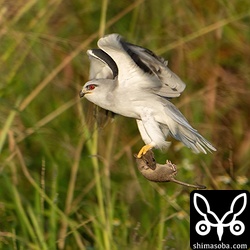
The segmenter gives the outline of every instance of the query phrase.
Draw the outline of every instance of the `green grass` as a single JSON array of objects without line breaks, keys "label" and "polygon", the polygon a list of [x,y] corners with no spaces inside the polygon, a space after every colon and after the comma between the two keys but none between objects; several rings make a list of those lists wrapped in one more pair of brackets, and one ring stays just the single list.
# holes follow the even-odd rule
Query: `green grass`
[{"label": "green grass", "polygon": [[250,55],[250,4],[248,0],[227,1],[219,0],[206,2],[177,0],[172,2],[157,0],[139,1],[101,1],[19,0],[15,1],[0,1],[0,202],[0,249],[86,249],[90,250],[127,249],[189,249],[189,194],[192,190],[170,183],[151,183],[142,177],[137,170],[133,156],[143,144],[133,119],[119,117],[103,128],[98,128],[95,121],[93,107],[85,100],[79,100],[78,94],[81,87],[88,79],[89,62],[85,52],[88,48],[96,47],[97,37],[114,32],[121,34],[131,42],[147,47],[169,60],[169,67],[187,83],[186,91],[174,101],[195,128],[215,145],[217,153],[197,156],[174,140],[167,153],[155,151],[157,160],[163,162],[168,159],[177,164],[179,170],[177,178],[190,183],[202,183],[209,189],[249,189],[250,139],[249,99],[250,89],[249,61]]}]

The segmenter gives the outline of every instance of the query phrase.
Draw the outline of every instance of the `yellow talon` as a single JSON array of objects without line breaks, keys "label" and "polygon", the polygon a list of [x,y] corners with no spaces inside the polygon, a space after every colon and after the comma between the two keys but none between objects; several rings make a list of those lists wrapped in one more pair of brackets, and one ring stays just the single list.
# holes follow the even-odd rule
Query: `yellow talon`
[{"label": "yellow talon", "polygon": [[148,144],[147,144],[143,146],[139,152],[137,156],[137,158],[141,158],[143,154],[144,156],[147,152],[148,151],[152,149],[153,148],[152,145]]}]

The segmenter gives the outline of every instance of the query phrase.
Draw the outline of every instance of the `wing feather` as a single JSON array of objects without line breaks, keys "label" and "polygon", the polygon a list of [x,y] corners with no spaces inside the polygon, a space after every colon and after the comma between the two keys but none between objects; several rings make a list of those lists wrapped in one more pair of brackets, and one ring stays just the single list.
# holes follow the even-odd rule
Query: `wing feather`
[{"label": "wing feather", "polygon": [[[112,34],[102,38],[98,42],[98,46],[113,58],[117,65],[119,69],[119,74],[118,78],[120,81],[129,77],[131,79],[135,72],[134,67],[137,66],[140,70],[139,72],[141,73],[140,78],[143,80],[143,75],[147,74],[147,78],[150,74],[151,80],[152,81],[141,81],[141,87],[150,88],[158,95],[163,97],[168,98],[178,97],[182,93],[186,86],[180,78],[167,67],[167,62],[161,57],[156,56],[152,51],[147,49],[127,42],[123,40],[121,36],[117,34]],[[139,81],[136,83],[139,84]],[[138,75],[138,69],[137,72]]]},{"label": "wing feather", "polygon": [[102,78],[107,79],[114,79],[118,74],[118,69],[116,64],[114,60],[106,53],[103,50],[99,49],[93,49],[87,51],[90,61],[90,69],[89,76],[90,80],[93,79],[98,79]]},{"label": "wing feather", "polygon": [[166,97],[178,97],[182,93],[186,86],[184,82],[173,72],[167,67],[168,62],[161,57],[156,56],[153,52],[145,48],[135,45],[121,41],[125,50],[134,56],[140,59],[140,63],[143,67],[144,71],[154,75],[158,79],[161,84],[154,89],[155,93],[161,96]]}]

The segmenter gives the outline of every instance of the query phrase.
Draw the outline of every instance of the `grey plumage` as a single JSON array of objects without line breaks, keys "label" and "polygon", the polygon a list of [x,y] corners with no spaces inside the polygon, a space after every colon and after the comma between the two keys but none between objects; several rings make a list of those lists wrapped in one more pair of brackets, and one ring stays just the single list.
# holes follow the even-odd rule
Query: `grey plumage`
[{"label": "grey plumage", "polygon": [[119,34],[112,34],[99,39],[98,44],[99,49],[89,50],[88,53],[90,60],[90,81],[85,84],[80,94],[85,96],[88,100],[103,108],[118,114],[136,119],[142,138],[147,145],[141,152],[142,155],[149,149],[154,147],[159,148],[167,148],[170,144],[165,140],[169,134],[178,140],[182,142],[196,153],[200,152],[215,151],[216,149],[190,125],[183,115],[170,101],[171,98],[180,96],[185,88],[185,85],[180,78],[167,67],[167,62],[162,58],[157,56],[151,51],[142,47],[125,42]]}]

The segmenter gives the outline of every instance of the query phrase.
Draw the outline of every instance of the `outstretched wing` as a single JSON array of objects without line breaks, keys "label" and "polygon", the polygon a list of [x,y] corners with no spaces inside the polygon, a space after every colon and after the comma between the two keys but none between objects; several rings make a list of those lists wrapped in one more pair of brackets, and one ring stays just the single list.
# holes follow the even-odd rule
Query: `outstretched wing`
[{"label": "outstretched wing", "polygon": [[[92,49],[87,51],[87,53],[89,57],[90,63],[90,67],[89,76],[90,80],[95,79],[114,79],[118,74],[118,69],[116,64],[112,58],[106,53],[103,50],[99,49]],[[115,114],[115,113],[112,112],[104,109],[100,107],[96,106],[95,109],[95,117],[99,128],[100,127],[105,127],[105,125],[109,122],[110,118],[114,118]]]},{"label": "outstretched wing", "polygon": [[186,86],[178,76],[170,70],[167,66],[168,62],[166,61],[162,58],[157,56],[151,51],[145,48],[128,43],[124,42],[121,42],[125,45],[123,47],[132,54],[136,54],[144,66],[145,67],[146,66],[151,74],[153,73],[156,78],[158,78],[161,83],[160,87],[159,88],[155,88],[155,92],[160,95],[164,97],[177,97],[182,93]]},{"label": "outstretched wing", "polygon": [[[167,62],[162,58],[157,56],[151,51],[145,48],[125,42],[120,35],[116,34],[112,34],[102,38],[98,42],[98,46],[113,58],[116,63],[119,70],[118,81],[124,84],[125,80],[129,78],[131,84],[132,77],[134,81],[143,88],[149,88],[156,94],[163,97],[167,98],[178,97],[185,88],[185,85],[177,75],[170,70],[167,66]],[[149,82],[148,77],[151,77]]]},{"label": "outstretched wing", "polygon": [[93,49],[87,51],[90,61],[90,69],[89,76],[90,80],[93,79],[102,79],[100,78],[109,79],[114,79],[118,74],[118,69],[116,64],[112,58],[106,53],[103,50],[99,49]]}]

